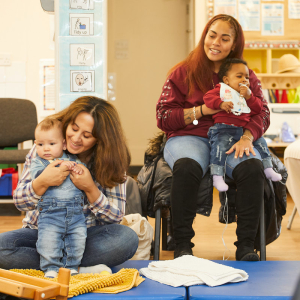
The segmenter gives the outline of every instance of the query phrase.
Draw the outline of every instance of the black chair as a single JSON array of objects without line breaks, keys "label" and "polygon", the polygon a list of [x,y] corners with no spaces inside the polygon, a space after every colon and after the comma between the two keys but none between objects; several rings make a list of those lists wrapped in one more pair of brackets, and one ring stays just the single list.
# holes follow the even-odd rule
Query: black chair
[{"label": "black chair", "polygon": [[[25,158],[30,149],[10,150],[3,150],[4,147],[15,146],[25,141],[34,140],[34,133],[37,122],[37,113],[35,104],[31,101],[22,99],[8,98],[0,98],[0,111],[2,111],[0,122],[0,164],[21,164],[25,162]],[[6,199],[1,199],[4,204]],[[6,203],[12,202],[11,200]]]}]

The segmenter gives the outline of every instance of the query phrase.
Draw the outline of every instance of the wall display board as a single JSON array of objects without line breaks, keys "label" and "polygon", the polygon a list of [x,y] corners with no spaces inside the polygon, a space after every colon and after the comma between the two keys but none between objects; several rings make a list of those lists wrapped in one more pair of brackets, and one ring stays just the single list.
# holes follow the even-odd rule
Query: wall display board
[{"label": "wall display board", "polygon": [[214,0],[214,15],[221,14],[228,14],[236,18],[237,16],[237,9],[236,0]]},{"label": "wall display board", "polygon": [[238,14],[240,22],[241,25],[244,31],[260,31],[260,12],[261,14],[260,5],[260,1],[256,0],[252,1],[247,0],[240,0],[238,4]]},{"label": "wall display board", "polygon": [[289,0],[288,5],[288,17],[291,19],[300,19],[300,0]]},{"label": "wall display board", "polygon": [[106,52],[107,46],[107,0],[60,0],[55,2],[56,30],[57,34],[56,43],[56,76],[58,80],[56,88],[56,110],[58,111],[64,108],[77,98],[86,95],[92,95],[106,99],[107,91],[106,85],[107,79],[107,56]]},{"label": "wall display board", "polygon": [[282,40],[284,35],[284,40],[299,40],[300,0],[282,0],[278,1],[274,0],[270,1],[266,0],[207,0],[207,13],[209,20],[214,14],[224,13],[232,15],[238,19],[242,26],[245,34],[246,40],[256,40],[265,41],[270,39],[275,40]]}]

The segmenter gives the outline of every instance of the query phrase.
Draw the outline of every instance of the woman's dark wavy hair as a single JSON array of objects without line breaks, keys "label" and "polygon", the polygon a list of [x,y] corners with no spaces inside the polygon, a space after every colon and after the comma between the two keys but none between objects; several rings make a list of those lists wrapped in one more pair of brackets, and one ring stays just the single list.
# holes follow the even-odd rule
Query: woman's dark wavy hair
[{"label": "woman's dark wavy hair", "polygon": [[92,96],[84,96],[77,99],[66,108],[60,112],[52,116],[62,122],[62,129],[65,138],[67,128],[69,124],[73,124],[76,118],[81,112],[85,112],[91,115],[94,120],[94,127],[92,131],[92,134],[97,140],[96,144],[86,152],[87,157],[90,157],[88,165],[92,175],[101,186],[111,188],[115,186],[119,183],[125,183],[126,177],[131,159],[121,124],[119,116],[113,105],[103,99]]},{"label": "woman's dark wavy hair", "polygon": [[227,22],[231,25],[235,32],[234,41],[235,48],[230,52],[227,58],[243,58],[244,43],[245,43],[243,31],[241,26],[237,20],[231,16],[224,14],[219,14],[210,19],[206,25],[202,33],[201,39],[196,47],[188,56],[185,60],[179,63],[172,68],[168,73],[169,75],[176,69],[180,66],[185,65],[187,70],[186,82],[189,88],[189,93],[190,95],[193,91],[195,83],[203,93],[205,93],[212,88],[213,70],[212,62],[208,58],[204,50],[204,42],[207,34],[212,24],[219,20]]},{"label": "woman's dark wavy hair", "polygon": [[229,70],[230,71],[232,67],[232,65],[237,64],[243,64],[248,67],[247,62],[241,59],[235,58],[229,58],[225,60],[220,67],[218,75],[221,82],[223,82],[223,77],[226,76],[227,76]]}]

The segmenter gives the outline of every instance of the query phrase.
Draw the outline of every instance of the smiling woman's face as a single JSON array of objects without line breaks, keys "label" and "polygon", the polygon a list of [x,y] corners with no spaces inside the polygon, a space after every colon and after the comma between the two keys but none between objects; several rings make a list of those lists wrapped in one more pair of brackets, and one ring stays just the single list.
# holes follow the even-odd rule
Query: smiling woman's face
[{"label": "smiling woman's face", "polygon": [[214,64],[214,71],[217,73],[222,62],[225,58],[229,55],[230,51],[234,49],[234,44],[235,32],[229,22],[220,20],[218,20],[213,23],[209,29],[205,38],[204,45],[204,50],[209,60],[211,60]]},{"label": "smiling woman's face", "polygon": [[90,149],[96,144],[97,140],[92,134],[93,129],[94,125],[94,121],[93,117],[89,114],[85,112],[80,112],[76,118],[73,124],[69,124],[66,131],[66,136],[67,150],[71,153],[77,155],[81,159],[80,157],[83,156],[86,151]]}]

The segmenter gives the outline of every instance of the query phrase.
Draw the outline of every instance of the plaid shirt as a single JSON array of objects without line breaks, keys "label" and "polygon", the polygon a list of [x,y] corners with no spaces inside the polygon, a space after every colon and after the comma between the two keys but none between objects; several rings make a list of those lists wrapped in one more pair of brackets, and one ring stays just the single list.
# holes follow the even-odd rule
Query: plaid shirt
[{"label": "plaid shirt", "polygon": [[[126,193],[126,183],[119,184],[111,189],[104,189],[99,183],[95,182],[102,195],[93,203],[89,203],[87,197],[85,197],[85,203],[83,210],[86,220],[87,227],[112,223],[119,223],[122,219],[125,213]],[[28,227],[33,229],[37,229],[37,221],[39,214],[37,207],[37,203],[41,197],[34,192],[32,185],[32,179],[30,175],[30,169],[31,161],[36,155],[36,149],[34,145],[27,155],[23,171],[17,187],[13,195],[14,203],[18,210],[22,211],[26,211],[26,215],[22,222],[24,227]]]}]

